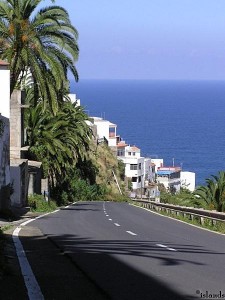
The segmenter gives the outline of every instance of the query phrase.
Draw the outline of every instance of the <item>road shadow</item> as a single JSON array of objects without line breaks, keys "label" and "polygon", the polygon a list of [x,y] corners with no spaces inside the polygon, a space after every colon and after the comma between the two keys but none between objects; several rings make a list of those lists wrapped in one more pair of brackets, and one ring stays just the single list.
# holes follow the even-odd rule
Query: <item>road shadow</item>
[{"label": "road shadow", "polygon": [[[149,242],[145,241],[117,240],[95,240],[79,237],[75,235],[65,235],[59,236],[48,236],[48,239],[55,245],[58,252],[58,258],[56,256],[53,262],[48,267],[49,261],[46,259],[44,264],[40,263],[40,257],[44,257],[49,255],[48,251],[43,245],[43,238],[36,236],[29,237],[27,236],[21,236],[20,238],[30,258],[32,268],[39,274],[44,274],[46,268],[54,269],[54,274],[62,272],[62,266],[58,269],[57,261],[60,256],[64,256],[72,262],[75,267],[79,269],[89,282],[92,282],[102,293],[104,299],[127,300],[147,299],[156,300],[197,299],[190,296],[182,295],[173,290],[162,281],[156,279],[160,275],[151,276],[144,273],[137,268],[134,268],[119,258],[122,257],[131,257],[135,259],[139,257],[157,260],[162,266],[171,267],[187,263],[201,265],[200,263],[181,259],[176,259],[169,251],[165,256],[165,249],[159,249],[155,244],[158,241]],[[189,252],[194,253],[195,251],[200,252],[200,248],[188,247],[180,245],[179,251]],[[55,277],[55,274],[52,278],[48,276],[48,286]],[[42,275],[39,275],[41,280],[43,280]],[[94,300],[100,300],[97,298],[91,298]],[[192,294],[196,291],[189,291]],[[55,297],[54,299],[64,299]],[[84,298],[75,298],[79,300]],[[160,256],[159,252],[163,253]]]}]

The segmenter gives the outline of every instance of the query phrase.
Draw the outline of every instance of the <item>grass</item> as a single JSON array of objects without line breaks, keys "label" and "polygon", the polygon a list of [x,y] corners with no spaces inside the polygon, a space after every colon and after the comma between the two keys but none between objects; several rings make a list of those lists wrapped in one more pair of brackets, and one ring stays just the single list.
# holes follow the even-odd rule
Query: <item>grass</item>
[{"label": "grass", "polygon": [[39,195],[35,194],[28,197],[28,204],[30,207],[32,212],[41,212],[41,213],[45,212],[49,212],[53,211],[57,209],[57,205],[56,205],[55,201],[49,200],[51,201],[46,201],[42,195]]}]

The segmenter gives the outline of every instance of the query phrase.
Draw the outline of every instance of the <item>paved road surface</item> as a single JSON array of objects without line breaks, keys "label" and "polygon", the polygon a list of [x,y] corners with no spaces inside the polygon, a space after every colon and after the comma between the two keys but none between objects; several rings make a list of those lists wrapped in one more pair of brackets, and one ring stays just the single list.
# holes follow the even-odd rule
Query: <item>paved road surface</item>
[{"label": "paved road surface", "polygon": [[[93,294],[81,296],[84,291],[78,280],[76,286],[76,278],[70,278],[74,270],[68,266],[70,276],[65,280],[67,272],[62,272],[61,277],[54,278],[54,271],[58,270],[59,264],[63,271],[63,262],[57,262],[58,253],[45,253],[48,258],[48,263],[43,254],[35,248],[35,238],[31,247],[30,238],[22,237],[22,242],[26,250],[29,261],[39,283],[41,289],[46,299],[73,299],[73,289],[81,289],[78,299],[130,299],[200,299],[205,292],[217,294],[221,292],[225,294],[225,236],[202,230],[168,218],[163,217],[125,203],[99,202],[82,202],[30,223],[25,230],[33,230],[40,231],[50,238],[65,259],[64,254],[69,258],[80,271],[79,279],[82,283],[82,276],[88,276],[90,284],[85,290],[91,290]],[[67,282],[66,286],[60,287],[60,283]],[[38,241],[38,233],[36,234],[36,241]]]}]

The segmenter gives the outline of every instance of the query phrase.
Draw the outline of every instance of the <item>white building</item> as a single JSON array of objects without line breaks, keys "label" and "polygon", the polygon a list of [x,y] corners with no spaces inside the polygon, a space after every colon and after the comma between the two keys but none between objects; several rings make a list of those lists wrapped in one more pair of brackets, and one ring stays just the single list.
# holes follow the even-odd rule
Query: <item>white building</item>
[{"label": "white building", "polygon": [[157,183],[163,184],[166,189],[172,192],[173,188],[175,192],[179,192],[180,191],[181,183],[180,172],[181,174],[181,168],[179,167],[162,167],[158,168],[156,173],[157,179]]},{"label": "white building", "polygon": [[1,115],[9,119],[10,115],[10,75],[9,64],[1,60],[0,61],[0,79],[1,89],[0,93],[1,97],[0,106],[0,111]]},{"label": "white building", "polygon": [[181,187],[185,188],[191,191],[192,193],[195,189],[195,173],[193,172],[182,171],[181,174]]},{"label": "white building", "polygon": [[117,143],[116,131],[117,125],[114,124],[109,121],[105,120],[102,118],[96,117],[92,117],[93,123],[96,127],[97,137],[97,139],[106,139],[110,147],[116,147]]},{"label": "white building", "polygon": [[72,103],[77,103],[77,106],[80,106],[80,99],[76,98],[76,94],[69,94],[68,96]]},{"label": "white building", "polygon": [[155,165],[155,170],[157,171],[158,168],[163,167],[164,163],[164,160],[162,159],[157,159],[159,158],[155,159],[151,158],[151,162]]},{"label": "white building", "polygon": [[151,169],[151,160],[140,156],[140,150],[139,148],[135,146],[131,146],[122,141],[117,144],[117,156],[125,165],[125,175],[126,177],[131,179],[132,183],[132,186],[133,190],[143,189],[145,185],[145,181],[149,179],[149,173]]}]

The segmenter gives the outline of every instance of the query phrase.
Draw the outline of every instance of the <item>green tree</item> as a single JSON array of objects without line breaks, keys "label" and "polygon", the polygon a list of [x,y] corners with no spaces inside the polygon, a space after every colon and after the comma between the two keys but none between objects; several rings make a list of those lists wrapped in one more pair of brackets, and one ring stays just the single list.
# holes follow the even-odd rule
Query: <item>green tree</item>
[{"label": "green tree", "polygon": [[67,12],[64,8],[54,5],[38,10],[38,5],[43,1],[39,0],[4,0],[0,2],[0,58],[6,60],[10,63],[11,79],[11,93],[16,86],[20,86],[21,82],[27,74],[32,74],[33,80],[33,85],[36,104],[39,98],[45,103],[50,103],[50,109],[55,113],[57,109],[58,102],[62,102],[64,91],[68,91],[68,86],[67,73],[69,69],[77,81],[78,75],[74,64],[78,58],[79,49],[77,43],[78,33],[71,23]]},{"label": "green tree", "polygon": [[40,103],[34,108],[31,107],[28,112],[27,123],[27,133],[29,146],[29,158],[41,161],[44,167],[45,175],[49,177],[52,188],[56,184],[60,184],[63,180],[70,168],[75,166],[79,159],[83,159],[89,148],[89,144],[92,134],[90,128],[87,124],[86,121],[88,117],[84,112],[82,107],[77,106],[68,101],[66,101],[59,112],[55,115],[51,115],[47,109],[43,111],[42,107],[42,103]]},{"label": "green tree", "polygon": [[195,193],[198,198],[197,198],[196,202],[206,206],[208,208],[215,209],[220,212],[221,212],[225,210],[225,173],[224,171],[220,171],[218,175],[218,176],[211,175],[212,179],[210,178],[206,179],[206,186],[201,186],[197,188]]}]

